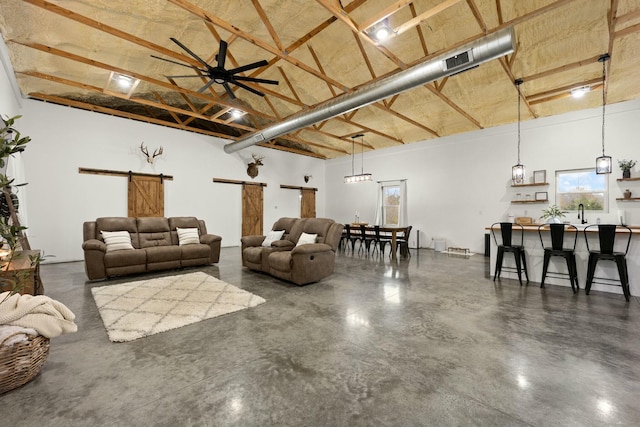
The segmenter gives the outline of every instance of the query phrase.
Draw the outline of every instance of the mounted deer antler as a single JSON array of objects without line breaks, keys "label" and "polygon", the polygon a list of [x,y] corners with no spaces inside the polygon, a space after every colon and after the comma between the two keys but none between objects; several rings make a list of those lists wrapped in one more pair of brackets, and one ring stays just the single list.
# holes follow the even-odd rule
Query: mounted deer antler
[{"label": "mounted deer antler", "polygon": [[263,165],[262,161],[264,158],[264,156],[257,156],[254,154],[252,154],[254,161],[248,164],[247,173],[251,178],[255,178],[258,174],[259,173],[258,166],[262,166]]},{"label": "mounted deer antler", "polygon": [[150,156],[148,151],[146,147],[144,146],[144,142],[142,142],[140,148],[141,152],[146,156],[148,164],[153,164],[155,157],[159,156],[163,154],[163,149],[162,145],[159,149],[154,150],[154,152],[152,156]]}]

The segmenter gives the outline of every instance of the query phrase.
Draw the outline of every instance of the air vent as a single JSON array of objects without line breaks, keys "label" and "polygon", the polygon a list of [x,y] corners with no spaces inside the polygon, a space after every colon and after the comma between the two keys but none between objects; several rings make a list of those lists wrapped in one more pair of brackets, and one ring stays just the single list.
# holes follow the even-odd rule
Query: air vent
[{"label": "air vent", "polygon": [[444,60],[445,64],[445,71],[454,69],[459,68],[473,61],[473,57],[471,49],[470,50],[453,56]]}]

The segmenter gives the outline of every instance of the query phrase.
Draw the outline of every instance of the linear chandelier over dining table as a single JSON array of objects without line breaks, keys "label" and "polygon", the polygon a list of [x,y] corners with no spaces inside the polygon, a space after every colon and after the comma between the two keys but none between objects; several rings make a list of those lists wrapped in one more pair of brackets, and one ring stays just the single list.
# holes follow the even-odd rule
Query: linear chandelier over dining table
[{"label": "linear chandelier over dining table", "polygon": [[[344,183],[355,183],[359,182],[372,181],[372,173],[364,173],[363,164],[364,138],[364,134],[358,134],[351,137],[352,139],[352,174],[344,177]],[[362,159],[361,174],[355,174],[354,170],[355,148],[355,138],[361,138],[361,151]]]}]

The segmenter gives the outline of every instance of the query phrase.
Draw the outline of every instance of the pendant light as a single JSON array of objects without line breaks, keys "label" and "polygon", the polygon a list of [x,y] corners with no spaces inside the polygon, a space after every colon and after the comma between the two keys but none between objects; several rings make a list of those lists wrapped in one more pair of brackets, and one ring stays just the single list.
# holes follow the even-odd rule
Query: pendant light
[{"label": "pendant light", "polygon": [[521,121],[521,97],[520,86],[524,81],[521,79],[517,79],[513,82],[516,84],[518,93],[518,113],[517,136],[517,164],[512,167],[512,180],[513,184],[523,184],[525,175],[525,166],[520,163],[520,151],[521,133],[520,129]]},{"label": "pendant light", "polygon": [[610,57],[607,52],[599,57],[598,61],[602,63],[602,156],[596,157],[596,174],[610,174],[612,171],[612,161],[611,157],[605,155],[605,95],[606,73],[606,68],[605,63]]},{"label": "pendant light", "polygon": [[[344,177],[344,183],[352,183],[368,181],[372,181],[372,174],[363,172],[363,163],[364,139],[364,134],[358,134],[351,137],[352,139],[352,174]],[[355,138],[361,138],[362,169],[360,174],[355,174],[354,170],[355,152]]]}]

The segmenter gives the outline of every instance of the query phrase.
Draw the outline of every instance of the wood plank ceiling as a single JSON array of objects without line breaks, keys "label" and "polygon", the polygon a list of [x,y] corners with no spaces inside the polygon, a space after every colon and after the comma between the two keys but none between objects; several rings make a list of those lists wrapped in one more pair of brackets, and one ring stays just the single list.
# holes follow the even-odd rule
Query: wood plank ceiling
[{"label": "wood plank ceiling", "polygon": [[[337,96],[346,93],[508,26],[514,26],[518,44],[515,53],[461,74],[436,81],[264,143],[267,147],[320,158],[350,156],[355,134],[364,133],[366,138],[355,140],[358,149],[373,150],[515,122],[517,118],[517,91],[513,80],[522,78],[523,120],[602,105],[602,66],[597,60],[601,54],[610,53],[605,91],[608,104],[640,97],[637,75],[640,40],[640,0],[205,0],[0,0],[0,26],[22,94],[31,98],[234,140]],[[232,85],[237,100],[229,98],[221,85],[214,84],[202,94],[197,92],[209,79],[164,77],[194,72],[150,55],[197,66],[197,62],[168,38],[176,38],[212,65],[221,39],[228,43],[227,69],[266,59],[268,65],[243,75],[280,81],[279,85],[247,84],[265,94],[264,98]],[[112,71],[141,80],[131,95],[116,93],[106,86]],[[392,37],[382,42],[374,40],[371,30],[385,22],[393,31]],[[569,96],[571,88],[589,86],[592,91],[578,101]],[[230,114],[234,108],[246,113],[238,119]]]}]

